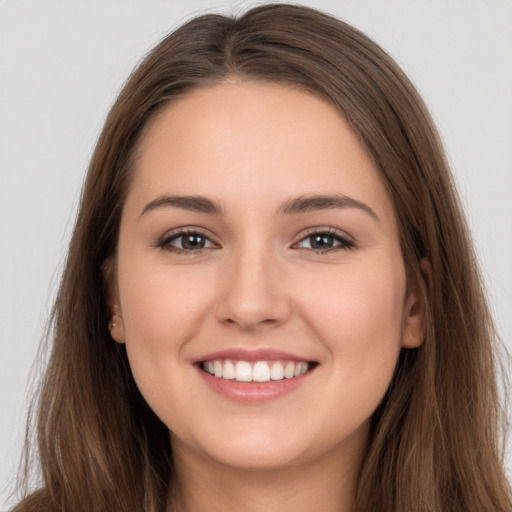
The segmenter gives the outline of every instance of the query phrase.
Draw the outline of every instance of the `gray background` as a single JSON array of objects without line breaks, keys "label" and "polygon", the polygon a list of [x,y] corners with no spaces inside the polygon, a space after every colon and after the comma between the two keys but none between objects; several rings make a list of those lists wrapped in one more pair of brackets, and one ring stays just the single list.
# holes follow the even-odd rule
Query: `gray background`
[{"label": "gray background", "polygon": [[[166,33],[191,16],[207,11],[240,12],[254,2],[182,0],[176,1],[138,0],[0,0],[0,511],[9,506],[8,492],[20,454],[34,359],[57,286],[82,181],[90,154],[109,106],[135,63]],[[445,142],[468,216],[483,269],[499,331],[510,351],[512,345],[512,1],[508,0],[466,0],[350,1],[321,0],[302,2],[328,11],[356,25],[390,52],[418,87],[432,111]]]}]

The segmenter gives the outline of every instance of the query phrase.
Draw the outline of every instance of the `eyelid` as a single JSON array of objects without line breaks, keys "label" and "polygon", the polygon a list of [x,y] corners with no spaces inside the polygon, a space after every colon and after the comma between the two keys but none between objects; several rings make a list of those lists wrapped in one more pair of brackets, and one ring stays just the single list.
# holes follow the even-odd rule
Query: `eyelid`
[{"label": "eyelid", "polygon": [[[187,226],[185,227],[178,227],[166,232],[165,234],[159,237],[153,245],[157,248],[177,253],[193,253],[197,254],[202,252],[204,250],[209,250],[220,247],[219,243],[215,241],[214,237],[205,229],[193,226]],[[184,249],[171,245],[171,242],[182,237],[188,235],[195,235],[203,237],[212,244],[208,247],[200,248],[194,250],[190,249]]]},{"label": "eyelid", "polygon": [[[153,245],[158,248],[171,252],[180,253],[198,254],[204,250],[218,249],[222,246],[216,241],[214,236],[206,229],[192,226],[181,226],[168,231],[157,239]],[[297,241],[292,244],[292,249],[304,249],[312,252],[319,253],[334,252],[338,250],[353,250],[356,246],[355,238],[344,231],[328,226],[313,226],[299,233],[295,238]],[[308,238],[315,235],[326,235],[335,238],[339,243],[335,246],[324,249],[314,248],[302,248],[298,245]],[[184,249],[171,245],[171,242],[183,236],[197,235],[206,239],[211,245],[208,247],[204,247],[196,249]]]},{"label": "eyelid", "polygon": [[[318,253],[333,252],[339,250],[353,250],[356,246],[356,242],[354,238],[346,232],[332,227],[315,226],[309,228],[305,231],[301,232],[297,236],[298,241],[293,244],[291,248],[303,249]],[[341,243],[333,247],[325,249],[305,248],[298,247],[299,244],[313,235],[327,235],[336,239]]]}]

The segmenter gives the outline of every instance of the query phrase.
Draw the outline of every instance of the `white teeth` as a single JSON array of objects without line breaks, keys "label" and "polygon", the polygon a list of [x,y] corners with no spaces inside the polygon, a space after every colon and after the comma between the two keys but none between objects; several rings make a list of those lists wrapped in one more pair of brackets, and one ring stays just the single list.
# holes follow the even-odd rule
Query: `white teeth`
[{"label": "white teeth", "polygon": [[254,366],[253,371],[252,380],[258,382],[265,382],[269,381],[271,376],[270,373],[270,369],[268,363],[262,361],[258,361]]},{"label": "white teeth", "polygon": [[223,376],[223,366],[221,362],[222,361],[215,360],[214,363],[214,373],[215,377],[219,377],[219,378]]},{"label": "white teeth", "polygon": [[252,376],[252,372],[251,363],[244,361],[237,361],[235,369],[235,379],[240,382],[250,382],[253,380]]},{"label": "white teeth", "polygon": [[270,376],[272,380],[282,380],[284,377],[284,372],[283,365],[279,362],[274,362],[271,369]]},{"label": "white teeth", "polygon": [[297,377],[307,372],[309,368],[309,364],[305,362],[296,363],[290,360],[285,364],[279,361],[258,361],[252,364],[250,362],[244,361],[217,360],[202,362],[202,369],[211,375],[228,380],[235,380],[241,382],[267,382],[271,380],[275,381]]},{"label": "white teeth", "polygon": [[307,372],[308,367],[307,363],[300,363],[296,365],[294,372],[294,376],[296,377],[303,374]]},{"label": "white teeth", "polygon": [[230,361],[226,361],[224,365],[222,378],[230,380],[235,378],[236,377],[235,366]]},{"label": "white teeth", "polygon": [[293,362],[289,362],[284,369],[284,377],[288,379],[294,377],[295,368],[295,364]]}]

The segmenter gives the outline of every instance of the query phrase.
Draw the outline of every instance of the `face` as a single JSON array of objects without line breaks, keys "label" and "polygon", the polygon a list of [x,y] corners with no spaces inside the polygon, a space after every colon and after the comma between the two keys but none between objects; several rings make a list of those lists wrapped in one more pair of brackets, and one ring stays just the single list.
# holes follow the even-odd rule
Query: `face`
[{"label": "face", "polygon": [[423,331],[417,294],[407,286],[393,206],[374,166],[342,117],[325,101],[294,88],[276,84],[234,81],[191,91],[162,110],[144,133],[131,187],[123,209],[117,258],[117,277],[110,304],[116,324],[111,333],[118,342],[125,343],[133,375],[146,401],[169,429],[174,453],[193,455],[239,468],[267,468],[301,464],[329,456],[348,457],[367,443],[369,420],[388,388],[401,348],[420,345]]}]

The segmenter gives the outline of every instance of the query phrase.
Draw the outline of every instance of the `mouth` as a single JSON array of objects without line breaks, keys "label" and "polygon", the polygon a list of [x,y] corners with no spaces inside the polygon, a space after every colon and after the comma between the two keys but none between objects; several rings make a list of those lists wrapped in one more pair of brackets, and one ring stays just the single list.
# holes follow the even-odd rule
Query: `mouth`
[{"label": "mouth", "polygon": [[280,381],[297,378],[311,371],[316,367],[318,363],[311,361],[299,361],[283,359],[275,360],[258,360],[254,361],[229,359],[222,359],[211,359],[198,362],[198,367],[204,372],[219,379],[234,381],[242,383],[262,383]]},{"label": "mouth", "polygon": [[204,355],[197,359],[193,363],[202,379],[209,389],[219,396],[230,401],[245,404],[260,404],[283,397],[296,391],[310,381],[310,377],[319,363],[303,356],[280,351],[269,348],[262,348],[250,350],[242,348],[231,348]]}]

